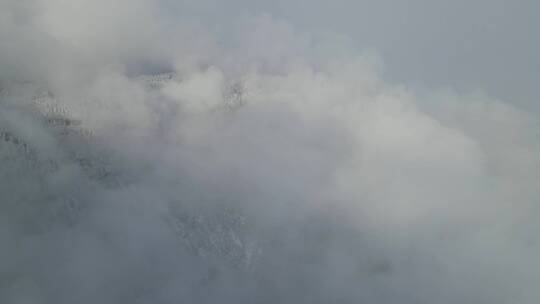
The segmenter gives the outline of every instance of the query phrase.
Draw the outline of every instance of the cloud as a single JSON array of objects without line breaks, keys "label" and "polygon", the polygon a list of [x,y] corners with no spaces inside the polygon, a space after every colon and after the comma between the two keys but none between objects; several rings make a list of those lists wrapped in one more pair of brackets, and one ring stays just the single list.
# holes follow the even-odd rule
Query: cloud
[{"label": "cloud", "polygon": [[[388,303],[536,303],[540,296],[535,287],[538,274],[535,207],[539,166],[538,117],[483,93],[460,94],[452,90],[416,90],[384,80],[381,59],[375,50],[360,52],[337,36],[318,36],[298,31],[287,22],[267,14],[234,13],[226,28],[214,29],[212,20],[174,19],[188,13],[175,11],[168,2],[136,1],[27,1],[3,1],[0,16],[0,164],[0,297],[3,303],[216,303],[352,303],[365,302]],[[183,1],[186,11],[199,8]]]}]

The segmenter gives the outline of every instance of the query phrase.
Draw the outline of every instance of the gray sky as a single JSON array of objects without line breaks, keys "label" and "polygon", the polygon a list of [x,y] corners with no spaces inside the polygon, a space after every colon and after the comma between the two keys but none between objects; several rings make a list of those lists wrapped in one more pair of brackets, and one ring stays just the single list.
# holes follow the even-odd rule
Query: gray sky
[{"label": "gray sky", "polygon": [[375,1],[359,0],[313,1],[305,0],[247,1],[243,0],[215,1],[180,1],[170,1],[172,6],[180,7],[182,12],[193,17],[211,20],[220,27],[223,23],[234,22],[235,16],[244,13],[258,14],[267,13],[278,19],[282,19],[305,32],[331,31],[348,36],[358,48],[373,48],[377,50],[385,63],[384,69],[387,80],[419,87],[452,87],[460,91],[483,90],[495,97],[528,108],[538,109],[537,102],[540,96],[537,88],[540,78],[540,36],[537,32],[540,27],[540,2],[533,0],[510,1],[506,0],[465,0],[447,1],[409,0],[405,1],[387,0]]}]

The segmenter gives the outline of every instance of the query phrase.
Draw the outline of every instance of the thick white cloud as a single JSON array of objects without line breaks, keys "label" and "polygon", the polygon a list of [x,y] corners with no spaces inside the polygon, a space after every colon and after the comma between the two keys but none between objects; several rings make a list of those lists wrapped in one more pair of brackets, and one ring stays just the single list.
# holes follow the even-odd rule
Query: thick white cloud
[{"label": "thick white cloud", "polygon": [[540,297],[535,285],[539,276],[536,205],[540,172],[538,117],[483,93],[459,94],[451,90],[416,90],[387,82],[381,75],[381,58],[373,51],[360,53],[337,36],[300,34],[287,22],[234,6],[226,8],[227,27],[215,29],[216,20],[194,20],[185,15],[208,10],[212,3],[133,1],[27,1],[4,1],[0,6],[0,163],[0,301],[7,303],[216,303],[337,303],[375,302],[380,303],[536,303]]}]

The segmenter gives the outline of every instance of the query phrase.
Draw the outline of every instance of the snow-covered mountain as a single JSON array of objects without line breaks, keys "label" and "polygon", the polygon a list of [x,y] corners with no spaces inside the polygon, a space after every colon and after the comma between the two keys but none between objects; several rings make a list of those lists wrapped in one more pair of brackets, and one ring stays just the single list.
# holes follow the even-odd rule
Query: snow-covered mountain
[{"label": "snow-covered mountain", "polygon": [[[114,162],[123,156],[106,147],[107,143],[81,120],[75,117],[70,110],[69,103],[56,97],[53,92],[29,83],[13,83],[11,87],[3,89],[0,96],[0,166],[2,170],[0,185],[3,195],[0,209],[3,217],[10,216],[9,221],[27,232],[21,238],[51,234],[60,227],[66,227],[66,232],[82,229],[91,214],[101,207],[95,207],[107,203],[114,204],[114,200],[102,198],[93,199],[91,193],[108,196],[106,193],[121,193],[133,187],[140,187],[141,178],[128,166],[139,167],[138,163]],[[258,252],[257,242],[248,235],[246,217],[238,210],[223,208],[202,211],[195,208],[182,208],[182,197],[176,197],[169,200],[171,211],[153,220],[164,226],[174,236],[170,241],[177,243],[170,245],[187,254],[210,263],[215,263],[243,271],[248,270]],[[172,74],[140,76],[135,80],[151,91],[160,89],[177,78]],[[13,280],[4,288],[17,283],[18,277],[23,275],[18,268],[7,268],[3,280]],[[124,211],[129,212],[128,206]]]}]

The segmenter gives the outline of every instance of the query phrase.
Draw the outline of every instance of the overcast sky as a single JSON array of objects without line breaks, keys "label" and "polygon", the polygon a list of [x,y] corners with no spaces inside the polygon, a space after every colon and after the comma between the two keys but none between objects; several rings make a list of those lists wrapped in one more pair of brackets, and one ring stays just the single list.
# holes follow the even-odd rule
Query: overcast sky
[{"label": "overcast sky", "polygon": [[404,1],[390,0],[371,1],[367,0],[340,0],[332,1],[288,0],[265,1],[261,0],[205,1],[169,1],[171,6],[195,18],[202,15],[216,25],[233,22],[238,14],[256,14],[267,13],[311,33],[330,31],[347,36],[357,48],[375,48],[383,58],[385,75],[388,80],[420,87],[424,86],[439,87],[449,86],[463,91],[484,90],[491,95],[528,108],[538,109],[540,73],[540,35],[538,35],[540,2],[533,0],[510,1],[506,0],[460,0],[450,1],[408,0]]}]

